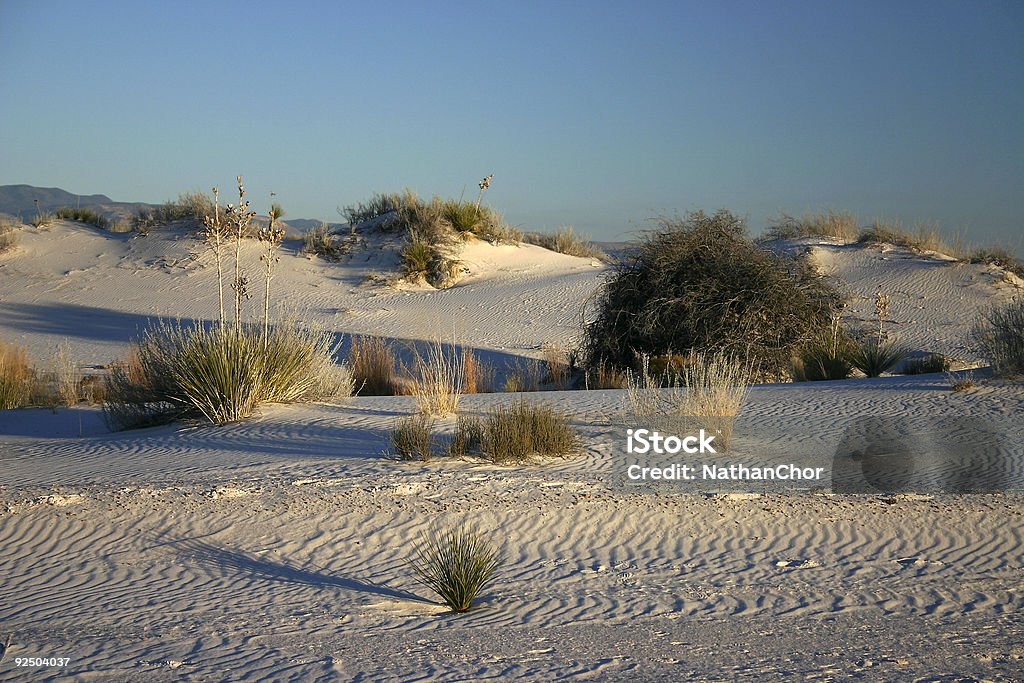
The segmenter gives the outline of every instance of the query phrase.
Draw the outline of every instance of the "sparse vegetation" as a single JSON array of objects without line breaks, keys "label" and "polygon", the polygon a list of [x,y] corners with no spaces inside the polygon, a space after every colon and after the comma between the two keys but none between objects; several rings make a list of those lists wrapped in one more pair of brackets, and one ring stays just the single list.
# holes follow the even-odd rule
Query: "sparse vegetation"
[{"label": "sparse vegetation", "polygon": [[39,211],[28,224],[36,228],[48,227],[53,223],[55,219],[52,213],[45,211]]},{"label": "sparse vegetation", "polygon": [[591,390],[614,389],[623,389],[628,385],[629,379],[627,371],[616,368],[603,362],[586,369],[584,376],[585,387]]},{"label": "sparse vegetation", "polygon": [[464,440],[468,444],[479,442],[481,454],[490,461],[501,464],[528,462],[537,456],[566,456],[579,451],[581,444],[580,439],[565,414],[552,408],[521,399],[507,405],[499,405],[488,411],[478,429],[470,423],[460,424],[461,428],[470,430]]},{"label": "sparse vegetation", "polygon": [[985,358],[989,361],[996,376],[1008,378],[1024,376],[1024,298],[1018,298],[1008,304],[994,307],[985,312],[975,325],[972,335]]},{"label": "sparse vegetation", "polygon": [[464,365],[454,346],[446,347],[438,340],[430,344],[425,354],[416,353],[413,375],[413,392],[419,412],[426,415],[448,415],[456,412],[464,384]]},{"label": "sparse vegetation", "polygon": [[609,256],[597,248],[590,242],[576,233],[571,225],[558,228],[553,234],[533,233],[527,233],[524,239],[527,243],[534,244],[559,253],[580,257],[607,261]]},{"label": "sparse vegetation", "polygon": [[391,443],[397,457],[402,460],[411,460],[426,461],[430,459],[432,452],[433,440],[432,436],[433,422],[429,415],[418,414],[399,419],[391,433]]},{"label": "sparse vegetation", "polygon": [[261,404],[311,401],[350,395],[353,389],[351,376],[347,368],[334,363],[335,346],[332,335],[288,325],[274,326],[266,338],[260,327],[246,326],[235,328],[172,325],[165,323],[149,329],[135,345],[129,361],[114,367],[108,379],[104,411],[113,427],[128,428],[163,423],[179,419],[201,419],[217,425],[249,417]]},{"label": "sparse vegetation", "polygon": [[14,249],[18,243],[18,235],[17,230],[19,226],[15,221],[5,219],[0,222],[0,254]]},{"label": "sparse vegetation", "polygon": [[316,255],[331,260],[337,260],[344,252],[338,236],[332,232],[330,227],[325,221],[320,221],[317,225],[307,230],[303,236],[302,253],[311,256]]},{"label": "sparse vegetation", "polygon": [[214,201],[203,192],[188,192],[179,194],[178,200],[169,200],[162,205],[150,210],[142,210],[132,218],[132,229],[143,235],[147,234],[152,229],[177,221],[187,221],[198,225],[203,222],[205,217],[214,215],[216,211]]},{"label": "sparse vegetation", "polygon": [[1013,273],[1019,277],[1024,278],[1024,264],[1005,248],[997,244],[986,248],[979,248],[972,250],[968,258],[971,263],[978,263],[994,265]]},{"label": "sparse vegetation", "polygon": [[545,368],[542,362],[531,359],[518,359],[512,363],[506,365],[506,373],[502,391],[510,393],[519,392],[539,392],[545,376]]},{"label": "sparse vegetation", "polygon": [[950,362],[948,358],[942,354],[938,353],[932,353],[920,357],[910,358],[905,361],[902,369],[903,374],[910,375],[938,373],[947,373],[950,369]]},{"label": "sparse vegetation", "polygon": [[471,608],[477,595],[493,578],[502,561],[502,555],[474,528],[463,525],[440,532],[430,532],[422,540],[413,558],[409,563],[419,582],[428,587],[440,596],[444,602],[456,612],[466,612]]},{"label": "sparse vegetation", "polygon": [[969,371],[961,375],[957,375],[953,373],[945,373],[950,384],[950,388],[953,392],[958,393],[967,391],[975,387],[976,384],[973,373]]},{"label": "sparse vegetation", "polygon": [[361,395],[395,395],[401,393],[396,372],[396,359],[392,347],[380,337],[353,337],[347,363],[350,369],[357,392]]},{"label": "sparse vegetation", "polygon": [[824,213],[806,213],[798,219],[784,212],[780,212],[780,216],[769,223],[766,235],[766,239],[794,239],[806,237],[826,237],[849,241],[857,239],[859,232],[854,214],[846,211],[836,211],[831,209]]},{"label": "sparse vegetation", "polygon": [[88,224],[101,229],[106,229],[110,227],[110,221],[105,217],[88,208],[74,208],[64,207],[56,210],[55,215],[57,219],[73,221]]},{"label": "sparse vegetation", "polygon": [[637,369],[637,354],[654,355],[691,352],[723,352],[745,365],[757,366],[765,376],[788,376],[791,355],[826,330],[842,299],[834,286],[822,277],[807,258],[786,259],[759,247],[746,238],[744,220],[724,209],[711,216],[701,211],[686,214],[683,219],[662,219],[630,258],[618,261],[598,300],[595,319],[585,327],[584,357],[589,368],[605,363],[621,369]]},{"label": "sparse vegetation", "polygon": [[0,409],[9,409],[21,407],[29,404],[32,394],[35,375],[31,367],[26,349],[8,344],[0,340]]},{"label": "sparse vegetation", "polygon": [[950,243],[945,240],[935,226],[924,224],[919,225],[913,230],[906,230],[897,222],[888,222],[877,219],[858,236],[858,241],[864,243],[888,243],[919,251],[931,251],[941,253],[959,259],[963,259],[965,255],[965,249],[958,239],[955,243]]},{"label": "sparse vegetation", "polygon": [[464,348],[462,355],[463,394],[470,394],[489,393],[494,391],[494,368],[480,360],[472,350]]}]

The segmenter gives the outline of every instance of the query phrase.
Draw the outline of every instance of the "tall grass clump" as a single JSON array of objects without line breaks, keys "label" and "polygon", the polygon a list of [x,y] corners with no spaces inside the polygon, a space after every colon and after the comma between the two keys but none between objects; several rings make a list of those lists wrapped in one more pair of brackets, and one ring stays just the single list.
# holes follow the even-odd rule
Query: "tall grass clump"
[{"label": "tall grass clump", "polygon": [[465,384],[464,370],[465,366],[454,346],[447,347],[438,340],[429,344],[426,353],[422,354],[416,350],[413,372],[413,392],[419,412],[426,415],[446,415],[455,413]]},{"label": "tall grass clump", "polygon": [[648,357],[642,358],[640,372],[629,371],[627,388],[628,413],[635,418],[680,418],[685,421],[694,420],[696,424],[682,424],[683,428],[703,428],[716,434],[717,442],[727,449],[731,442],[735,420],[748,393],[748,387],[757,370],[747,362],[725,353],[713,353],[694,353],[677,370],[672,370],[660,376],[651,375]]},{"label": "tall grass clump", "polygon": [[460,428],[470,430],[467,442],[478,443],[481,454],[490,461],[501,464],[529,462],[533,457],[554,456],[565,456],[579,451],[581,444],[580,437],[570,424],[567,415],[551,407],[524,400],[519,400],[507,405],[499,405],[489,410],[478,426],[471,423],[459,424]]},{"label": "tall grass clump", "polygon": [[433,438],[432,439],[433,420],[427,415],[418,414],[399,419],[391,433],[391,443],[397,457],[402,460],[412,460],[425,461],[429,460],[432,454]]},{"label": "tall grass clump", "polygon": [[215,424],[222,424],[249,417],[261,404],[309,401],[352,395],[352,378],[346,367],[334,364],[335,345],[332,334],[304,329],[292,324],[275,326],[265,335],[261,326],[244,326],[240,328],[162,323],[147,330],[134,346],[130,361],[114,367],[108,378],[104,411],[113,426],[127,428],[163,423],[179,419],[196,419]]},{"label": "tall grass clump", "polygon": [[35,376],[30,364],[26,348],[14,346],[0,340],[0,409],[9,409],[21,407],[29,404],[32,395]]},{"label": "tall grass clump", "polygon": [[309,256],[319,256],[331,260],[338,260],[344,252],[337,235],[332,232],[330,227],[324,220],[306,231],[303,235],[302,253]]},{"label": "tall grass clump", "polygon": [[1024,376],[1024,299],[1018,298],[1007,304],[994,307],[985,312],[975,324],[972,336],[984,356],[989,362],[996,376],[1009,378]]},{"label": "tall grass clump", "polygon": [[380,396],[401,394],[396,372],[396,360],[393,347],[380,337],[367,337],[360,336],[352,338],[352,340],[347,362],[355,384],[356,391],[361,395]]},{"label": "tall grass clump", "polygon": [[57,219],[73,221],[88,224],[101,229],[107,229],[110,225],[109,219],[88,208],[77,208],[63,207],[56,210],[55,215]]},{"label": "tall grass clump", "polygon": [[415,192],[408,188],[398,193],[377,193],[365,202],[354,204],[338,210],[354,232],[363,224],[375,219],[383,218],[391,220],[378,221],[378,227],[385,230],[389,230],[400,225],[400,214],[405,207],[413,206],[420,201]]},{"label": "tall grass clump", "polygon": [[552,234],[536,233],[527,233],[524,238],[527,243],[537,245],[549,250],[568,255],[605,261],[609,258],[604,252],[597,248],[589,241],[575,232],[573,226],[564,226],[559,228]]},{"label": "tall grass clump", "polygon": [[206,216],[212,216],[215,212],[215,205],[213,200],[203,192],[186,192],[180,193],[177,200],[168,200],[163,204],[152,209],[145,209],[136,213],[132,220],[132,229],[143,235],[147,234],[150,230],[176,221],[186,221],[201,224]]},{"label": "tall grass clump", "polygon": [[960,241],[948,242],[934,225],[920,224],[911,230],[904,229],[898,221],[885,221],[876,218],[858,237],[858,241],[864,243],[887,243],[918,251],[930,251],[944,254],[959,259],[964,258],[966,249]]},{"label": "tall grass clump", "polygon": [[798,218],[781,211],[779,216],[769,223],[766,235],[767,239],[794,239],[808,237],[823,237],[834,238],[846,241],[855,241],[860,233],[853,212],[829,210],[823,213],[806,213]]},{"label": "tall grass clump", "polygon": [[614,262],[612,272],[597,299],[594,319],[586,325],[583,351],[587,368],[605,363],[621,369],[638,369],[638,356],[695,352],[723,353],[744,365],[757,366],[765,376],[788,376],[792,354],[827,329],[842,300],[836,288],[819,273],[807,257],[786,258],[759,247],[745,236],[745,220],[724,209],[711,216],[701,211],[688,213],[682,218],[662,218],[630,257]]},{"label": "tall grass clump", "polygon": [[503,559],[502,554],[475,528],[463,525],[438,532],[430,532],[422,539],[409,564],[418,581],[432,590],[454,611],[461,613],[469,610],[478,594],[493,578]]},{"label": "tall grass clump", "polygon": [[15,221],[4,219],[6,220],[0,221],[0,254],[14,249],[18,242],[18,235],[17,231],[18,225]]}]

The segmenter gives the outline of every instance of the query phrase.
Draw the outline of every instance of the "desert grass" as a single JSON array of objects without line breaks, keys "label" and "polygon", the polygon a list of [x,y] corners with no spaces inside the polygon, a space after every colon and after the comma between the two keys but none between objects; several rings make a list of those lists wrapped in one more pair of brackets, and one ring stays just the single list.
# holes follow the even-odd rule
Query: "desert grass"
[{"label": "desert grass", "polygon": [[456,428],[448,448],[448,457],[459,458],[465,458],[471,455],[478,455],[482,452],[485,435],[485,430],[483,422],[479,417],[472,415],[458,414]]},{"label": "desert grass", "polygon": [[429,344],[425,353],[414,350],[415,358],[412,374],[412,386],[418,411],[425,415],[448,415],[456,413],[465,382],[463,362],[453,345],[443,345],[439,339]]},{"label": "desert grass", "polygon": [[961,375],[957,375],[950,372],[945,373],[948,382],[949,382],[951,391],[958,393],[968,391],[976,386],[976,382],[973,372],[969,371]]},{"label": "desert grass", "polygon": [[994,373],[998,377],[1010,378],[1024,376],[1024,298],[1018,298],[1007,304],[994,307],[986,311],[976,323],[973,330],[972,337],[984,356],[990,363]]},{"label": "desert grass", "polygon": [[5,219],[0,222],[0,254],[14,249],[18,243],[18,234],[17,230],[19,226],[17,222],[9,219]]},{"label": "desert grass", "polygon": [[443,218],[462,239],[483,234],[489,234],[503,223],[501,217],[490,208],[459,200],[448,200],[443,203]]},{"label": "desert grass", "polygon": [[428,239],[413,230],[408,237],[408,242],[400,252],[402,274],[409,280],[426,280],[431,270],[431,266],[435,256],[435,249],[433,245]]},{"label": "desert grass", "polygon": [[584,384],[586,389],[591,390],[614,389],[625,389],[629,383],[629,376],[628,372],[602,362],[600,362],[594,366],[586,369],[584,376]]},{"label": "desert grass", "polygon": [[575,232],[573,226],[563,226],[556,229],[554,233],[549,234],[532,232],[525,235],[524,240],[528,243],[540,246],[549,250],[568,255],[605,261],[609,258],[607,254],[595,247],[589,240]]},{"label": "desert grass", "polygon": [[1024,278],[1024,264],[1018,259],[1007,249],[999,244],[996,244],[988,247],[972,249],[966,260],[972,263],[978,263],[994,265],[1013,273],[1019,277]]},{"label": "desert grass", "polygon": [[56,210],[55,215],[57,219],[67,220],[91,225],[101,229],[107,229],[111,226],[109,219],[88,208],[77,208],[63,207]]},{"label": "desert grass", "polygon": [[0,340],[0,409],[12,409],[29,405],[32,396],[35,379],[35,374],[31,366],[27,350],[23,347],[14,346]]},{"label": "desert grass", "polygon": [[919,224],[912,229],[904,229],[900,222],[876,219],[861,232],[857,239],[863,243],[888,243],[914,250],[940,253],[962,261],[967,257],[968,249],[959,238],[949,241],[943,236],[935,225],[924,223]]},{"label": "desert grass", "polygon": [[770,222],[765,235],[767,239],[794,239],[808,237],[823,237],[839,239],[848,242],[856,240],[860,234],[855,215],[851,212],[830,209],[822,213],[806,213],[798,218],[784,212]]},{"label": "desert grass", "polygon": [[379,227],[386,230],[399,227],[398,217],[404,208],[417,204],[420,200],[416,193],[410,189],[406,188],[402,192],[394,193],[376,193],[367,201],[351,205],[339,210],[340,215],[344,217],[350,228],[354,233],[362,224],[375,219],[391,216],[397,220],[390,221],[381,221]]},{"label": "desert grass", "polygon": [[484,362],[470,349],[464,349],[461,358],[462,363],[463,385],[462,393],[471,394],[490,393],[494,391],[495,372],[493,366]]},{"label": "desert grass", "polygon": [[82,374],[78,365],[72,357],[70,345],[66,339],[57,346],[52,359],[52,367],[54,382],[54,389],[57,400],[61,405],[70,406],[78,403],[84,399],[81,390]]},{"label": "desert grass", "polygon": [[55,217],[51,212],[45,211],[40,211],[29,221],[29,225],[36,228],[40,228],[47,227],[53,224]]},{"label": "desert grass", "polygon": [[566,414],[551,407],[521,399],[506,405],[499,405],[489,410],[483,419],[480,431],[480,446],[483,457],[497,464],[526,463],[539,456],[565,456],[578,452],[581,446],[580,437],[572,427]]},{"label": "desert grass", "polygon": [[337,235],[331,232],[330,226],[325,221],[321,221],[316,225],[309,229],[303,234],[301,252],[308,256],[319,256],[329,260],[338,260],[344,252]]},{"label": "desert grass", "polygon": [[542,350],[547,383],[552,384],[554,389],[560,391],[569,389],[572,380],[572,376],[569,356],[562,347],[555,345],[545,345]]},{"label": "desert grass", "polygon": [[357,392],[361,395],[395,395],[400,393],[395,353],[391,345],[381,338],[360,336],[352,338],[347,362],[354,381]]},{"label": "desert grass", "polygon": [[433,419],[427,415],[418,414],[401,418],[396,423],[390,434],[392,448],[397,458],[403,460],[427,461],[431,458],[433,445]]},{"label": "desert grass", "polygon": [[907,359],[902,368],[902,373],[906,375],[930,374],[935,373],[947,373],[950,369],[950,362],[948,358],[940,353],[931,353],[924,356]]},{"label": "desert grass", "polygon": [[409,565],[419,582],[431,589],[454,611],[460,613],[470,610],[478,594],[493,578],[503,559],[501,553],[475,528],[462,525],[441,531],[433,531],[426,534],[421,541]]},{"label": "desert grass", "polygon": [[103,412],[113,427],[126,428],[162,423],[178,419],[200,419],[217,425],[249,417],[261,404],[312,401],[351,395],[353,387],[351,376],[346,367],[335,364],[334,357],[337,346],[329,333],[313,331],[289,324],[272,327],[268,336],[258,327],[244,326],[237,329],[163,323],[147,330],[134,346],[132,360],[113,368],[108,379]]},{"label": "desert grass", "polygon": [[856,348],[854,341],[841,326],[841,317],[838,313],[833,315],[830,331],[805,345],[793,358],[792,367],[792,376],[795,381],[819,381],[848,379],[853,369],[852,355]]},{"label": "desert grass", "polygon": [[748,393],[748,385],[756,373],[756,368],[738,358],[721,353],[695,353],[691,361],[684,365],[678,374],[670,377],[655,377],[650,374],[648,358],[642,358],[640,373],[630,372],[626,392],[628,413],[635,419],[679,418],[696,420],[698,424],[682,426],[703,428],[716,433],[717,443],[727,449],[732,441],[735,420]]},{"label": "desert grass", "polygon": [[532,359],[518,359],[511,363],[506,363],[506,370],[503,391],[507,393],[526,392],[537,392],[541,390],[545,375],[545,366],[543,362]]}]

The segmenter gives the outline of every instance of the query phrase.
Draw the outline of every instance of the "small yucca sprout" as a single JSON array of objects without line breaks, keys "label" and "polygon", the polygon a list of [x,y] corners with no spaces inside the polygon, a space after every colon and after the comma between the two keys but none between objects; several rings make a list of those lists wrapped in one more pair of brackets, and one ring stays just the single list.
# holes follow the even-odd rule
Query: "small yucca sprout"
[{"label": "small yucca sprout", "polygon": [[424,538],[414,557],[409,563],[419,582],[435,591],[454,612],[466,612],[471,608],[474,599],[482,588],[490,582],[503,559],[501,553],[475,528],[461,525],[441,532],[430,532]]}]

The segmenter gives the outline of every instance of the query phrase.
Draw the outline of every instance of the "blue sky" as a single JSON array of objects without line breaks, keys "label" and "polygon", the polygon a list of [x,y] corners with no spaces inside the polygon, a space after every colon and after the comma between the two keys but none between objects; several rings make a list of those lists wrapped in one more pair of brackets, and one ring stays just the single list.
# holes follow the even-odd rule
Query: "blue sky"
[{"label": "blue sky", "polygon": [[754,233],[781,210],[851,209],[864,224],[875,217],[932,223],[977,242],[1001,241],[1019,250],[1024,209],[1024,2],[570,2],[458,3],[64,2],[0,0],[0,184],[27,183],[129,201],[162,201],[188,190],[230,187],[235,174],[244,173],[255,207],[264,212],[272,190],[291,217],[338,219],[335,208],[407,186],[424,195],[475,196],[477,180],[490,172],[496,176],[485,200],[523,229],[550,229],[568,223],[598,239],[622,239],[659,213],[725,207],[748,217]]}]

